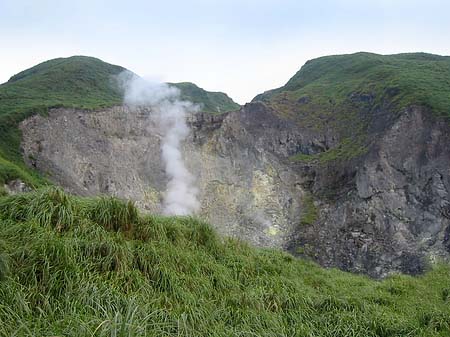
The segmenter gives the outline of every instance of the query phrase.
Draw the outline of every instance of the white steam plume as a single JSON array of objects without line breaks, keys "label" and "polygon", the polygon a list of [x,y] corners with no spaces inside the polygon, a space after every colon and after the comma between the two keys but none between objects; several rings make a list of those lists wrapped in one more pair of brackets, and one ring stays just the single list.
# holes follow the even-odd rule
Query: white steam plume
[{"label": "white steam plume", "polygon": [[125,90],[124,102],[128,105],[135,106],[149,106],[153,112],[162,134],[161,150],[162,156],[165,166],[165,170],[169,180],[164,198],[164,213],[172,215],[190,215],[199,209],[200,205],[197,198],[198,190],[195,186],[195,179],[185,166],[180,149],[190,130],[186,122],[186,117],[187,113],[196,111],[198,108],[189,102],[180,100],[179,95],[179,90],[166,84],[149,82],[133,74],[127,72],[120,75],[120,81]]}]

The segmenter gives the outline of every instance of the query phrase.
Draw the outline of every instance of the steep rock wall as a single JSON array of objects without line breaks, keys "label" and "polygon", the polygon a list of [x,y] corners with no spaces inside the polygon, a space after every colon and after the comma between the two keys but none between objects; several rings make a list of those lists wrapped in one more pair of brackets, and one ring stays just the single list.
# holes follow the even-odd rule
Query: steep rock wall
[{"label": "steep rock wall", "polygon": [[291,244],[291,249],[303,247],[306,255],[314,256],[317,261],[326,266],[337,266],[342,269],[367,273],[377,277],[387,275],[392,269],[413,274],[423,272],[429,262],[446,260],[450,252],[449,236],[450,230],[450,204],[449,200],[450,182],[450,130],[448,122],[435,117],[429,110],[418,107],[407,108],[392,124],[386,124],[384,130],[378,133],[367,154],[358,160],[322,170],[314,179],[313,187],[320,191],[326,190],[327,185],[332,185],[329,180],[340,176],[344,178],[336,196],[330,199],[322,198],[320,219],[312,226],[300,228],[297,237]]},{"label": "steep rock wall", "polygon": [[[219,115],[196,114],[188,117],[192,132],[184,145],[183,154],[190,171],[195,174],[202,208],[198,215],[209,221],[224,235],[239,237],[261,246],[284,248],[296,254],[310,257],[324,265],[381,277],[395,270],[414,274],[423,271],[429,261],[447,258],[450,252],[450,209],[449,205],[450,129],[447,122],[437,119],[427,109],[412,107],[397,115],[381,110],[369,118],[370,142],[366,153],[356,158],[323,164],[293,162],[290,157],[298,153],[318,153],[334,147],[340,142],[333,130],[314,131],[280,116],[262,103],[252,103],[235,112]],[[159,213],[167,180],[160,156],[160,134],[150,109],[136,109],[120,106],[93,112],[69,109],[52,110],[48,117],[34,116],[22,123],[24,157],[28,164],[47,174],[53,180],[73,192],[85,195],[105,193],[135,200],[141,209]]]},{"label": "steep rock wall", "polygon": [[[217,116],[199,113],[188,117],[192,131],[183,148],[183,154],[188,168],[195,175],[202,207],[198,215],[210,222],[224,235],[239,237],[261,246],[274,247],[283,247],[296,227],[302,212],[301,199],[304,192],[298,183],[299,178],[289,166],[282,163],[274,153],[265,149],[273,142],[279,143],[280,136],[286,138],[286,125],[273,116],[272,121],[268,120],[269,113],[255,105],[256,109],[250,109]],[[82,195],[110,194],[135,200],[140,208],[153,212],[161,212],[161,205],[167,181],[160,153],[161,135],[150,108],[133,108],[119,106],[94,112],[70,109],[55,109],[46,117],[36,115],[22,123],[24,157],[28,164],[47,174],[49,178],[73,192]],[[296,142],[288,142],[283,147],[293,146]]]}]

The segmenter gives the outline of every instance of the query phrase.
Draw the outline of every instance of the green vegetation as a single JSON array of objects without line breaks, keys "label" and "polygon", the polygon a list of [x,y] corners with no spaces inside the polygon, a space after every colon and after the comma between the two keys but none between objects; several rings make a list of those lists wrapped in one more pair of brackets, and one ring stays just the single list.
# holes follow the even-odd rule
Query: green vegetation
[{"label": "green vegetation", "polygon": [[288,97],[300,99],[305,97],[324,105],[330,104],[335,105],[349,100],[351,94],[368,94],[368,99],[372,96],[377,103],[381,103],[385,100],[390,102],[398,109],[413,105],[420,105],[429,107],[439,114],[450,117],[450,94],[448,89],[450,85],[450,57],[419,53],[391,55],[381,55],[366,53],[357,53],[350,55],[327,56],[309,61],[283,87],[270,91],[254,99],[266,101],[276,101],[285,93],[289,93]]},{"label": "green vegetation", "polygon": [[88,109],[110,106],[121,102],[122,96],[119,88],[114,82],[113,76],[122,72],[124,68],[112,65],[91,57],[76,56],[65,59],[61,58],[47,61],[14,76],[6,83],[0,86],[0,184],[13,179],[19,178],[28,184],[34,186],[40,186],[46,183],[44,179],[27,168],[23,162],[20,151],[21,134],[18,126],[21,121],[33,114],[40,113],[45,115],[51,107],[74,107]]},{"label": "green vegetation", "polygon": [[0,184],[0,197],[7,196],[8,194],[7,190],[2,186]]},{"label": "green vegetation", "polygon": [[[47,184],[46,180],[26,167],[21,156],[20,149],[21,133],[18,126],[21,121],[34,114],[47,114],[49,109],[57,107],[62,107],[86,109],[96,109],[121,104],[123,97],[123,91],[118,84],[116,76],[126,69],[122,67],[106,63],[96,58],[81,56],[53,59],[26,70],[14,76],[6,83],[0,85],[0,186],[10,180],[19,178],[29,185],[37,187]],[[190,83],[174,84],[180,89],[183,98],[203,106],[203,111],[212,113],[223,112],[238,109],[239,105],[235,104],[226,94],[208,92]]]},{"label": "green vegetation", "polygon": [[181,90],[181,98],[192,102],[201,106],[202,111],[210,113],[222,113],[230,111],[239,110],[240,105],[236,103],[229,97],[225,93],[219,92],[209,92],[199,87],[192,83],[188,82],[184,82],[180,83],[169,83]]},{"label": "green vegetation", "polygon": [[219,238],[207,224],[190,217],[161,217],[139,214],[131,204],[111,198],[84,199],[70,196],[55,187],[30,193],[0,198],[0,336],[263,336],[450,336],[450,267],[442,264],[420,277],[396,275],[381,282],[332,269],[327,270],[279,251],[256,249],[236,240]]},{"label": "green vegetation", "polygon": [[317,219],[318,215],[318,211],[317,207],[314,205],[314,200],[311,194],[307,194],[303,199],[303,211],[302,216],[300,222],[303,225],[310,225],[314,223]]},{"label": "green vegetation", "polygon": [[327,163],[339,160],[348,160],[359,156],[367,152],[367,148],[362,145],[361,142],[355,141],[348,139],[344,139],[339,145],[326,151],[313,154],[306,154],[300,153],[295,155],[290,158],[291,160],[296,161],[310,163],[314,163],[327,164]]},{"label": "green vegetation", "polygon": [[[358,53],[350,55],[328,56],[309,61],[282,87],[257,96],[254,100],[263,101],[279,113],[297,122],[299,126],[316,130],[333,129],[341,140],[339,148],[330,150],[323,154],[319,154],[307,160],[321,162],[361,155],[370,140],[368,126],[377,110],[385,110],[395,115],[407,107],[415,105],[430,108],[437,117],[450,119],[450,57],[445,57],[421,53],[390,55],[385,56],[367,53]],[[298,159],[305,160],[304,156],[299,155]]]}]

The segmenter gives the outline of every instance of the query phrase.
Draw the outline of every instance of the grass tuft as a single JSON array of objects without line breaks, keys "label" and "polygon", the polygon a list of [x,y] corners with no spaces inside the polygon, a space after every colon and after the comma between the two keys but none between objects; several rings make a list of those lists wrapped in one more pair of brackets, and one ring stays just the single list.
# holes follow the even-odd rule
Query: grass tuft
[{"label": "grass tuft", "polygon": [[113,197],[104,196],[94,199],[88,200],[85,204],[85,210],[87,218],[109,230],[120,231],[131,231],[133,223],[137,222],[138,212],[132,201],[123,201]]},{"label": "grass tuft", "polygon": [[306,194],[304,198],[303,199],[303,211],[302,216],[300,221],[302,225],[311,225],[317,220],[318,216],[318,210],[316,206],[314,204],[314,200],[311,194]]}]

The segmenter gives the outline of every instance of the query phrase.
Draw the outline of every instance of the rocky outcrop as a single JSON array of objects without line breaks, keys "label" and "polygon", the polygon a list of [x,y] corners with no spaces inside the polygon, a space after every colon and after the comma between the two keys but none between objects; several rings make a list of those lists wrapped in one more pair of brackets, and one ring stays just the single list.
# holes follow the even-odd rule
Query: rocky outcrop
[{"label": "rocky outcrop", "polygon": [[[237,112],[222,115],[196,114],[188,117],[192,132],[183,149],[184,157],[189,170],[195,174],[202,207],[198,215],[210,222],[224,235],[242,238],[260,246],[281,247],[288,241],[301,215],[301,201],[304,191],[298,183],[298,175],[281,159],[294,150],[298,143],[294,138],[300,136],[287,122],[279,120],[265,110],[263,106],[256,104]],[[110,194],[135,200],[139,207],[151,212],[160,212],[167,179],[161,159],[160,150],[161,136],[150,109],[131,108],[120,106],[93,112],[70,109],[56,109],[51,111],[48,117],[36,115],[22,123],[24,157],[29,165],[33,166],[70,191],[82,195]]]},{"label": "rocky outcrop", "polygon": [[290,249],[302,247],[303,253],[312,256],[324,266],[336,266],[342,269],[367,273],[376,277],[384,276],[394,270],[414,274],[422,272],[430,261],[437,261],[449,258],[449,237],[450,219],[449,215],[450,165],[449,147],[450,143],[450,129],[447,121],[437,119],[428,110],[418,107],[407,108],[392,124],[386,124],[384,132],[378,132],[376,140],[371,145],[367,154],[357,160],[334,166],[335,171],[324,170],[316,175],[313,185],[317,192],[325,190],[321,174],[325,172],[333,177],[344,176],[336,194],[330,199],[322,198],[320,219],[313,225],[306,228],[300,228],[296,238],[291,243]]},{"label": "rocky outcrop", "polygon": [[[378,111],[388,117],[380,124],[380,118],[373,118],[369,128],[372,133],[367,152],[357,158],[325,164],[293,162],[290,158],[297,153],[310,154],[323,152],[338,145],[338,136],[331,130],[314,131],[281,116],[262,103],[250,103],[238,111],[220,115],[196,114],[188,117],[192,132],[183,149],[184,158],[191,172],[195,173],[202,208],[199,215],[211,223],[224,235],[239,237],[261,246],[284,248],[296,254],[309,256],[324,265],[382,277],[393,271],[400,271],[414,274],[423,271],[428,261],[447,257],[450,252],[450,203],[449,199],[450,131],[448,123],[437,119],[428,110],[413,106],[398,116]],[[134,109],[118,106],[93,112],[73,109],[54,109],[46,117],[35,115],[22,123],[24,157],[28,164],[47,174],[49,178],[73,192],[84,195],[111,194],[135,200],[140,208],[159,213],[167,180],[160,157],[160,133],[152,117],[151,109]]]},{"label": "rocky outcrop", "polygon": [[8,194],[16,194],[20,193],[29,192],[31,191],[31,188],[25,183],[20,179],[15,179],[8,182],[9,183],[3,185],[4,191]]}]

